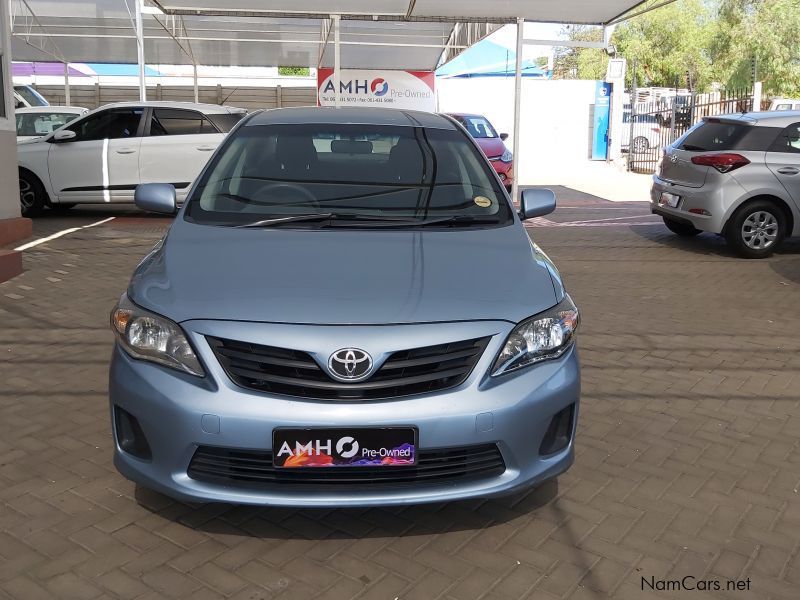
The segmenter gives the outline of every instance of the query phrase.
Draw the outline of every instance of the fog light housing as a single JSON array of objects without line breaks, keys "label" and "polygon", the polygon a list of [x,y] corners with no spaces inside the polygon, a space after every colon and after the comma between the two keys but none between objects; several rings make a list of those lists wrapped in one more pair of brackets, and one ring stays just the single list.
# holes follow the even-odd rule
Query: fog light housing
[{"label": "fog light housing", "polygon": [[557,453],[567,447],[571,440],[573,428],[575,405],[573,404],[558,412],[553,416],[541,443],[539,451],[540,455],[549,455]]},{"label": "fog light housing", "polygon": [[144,433],[137,419],[132,415],[120,407],[114,406],[114,416],[116,435],[119,446],[126,453],[143,460],[150,460],[152,457],[152,453]]}]

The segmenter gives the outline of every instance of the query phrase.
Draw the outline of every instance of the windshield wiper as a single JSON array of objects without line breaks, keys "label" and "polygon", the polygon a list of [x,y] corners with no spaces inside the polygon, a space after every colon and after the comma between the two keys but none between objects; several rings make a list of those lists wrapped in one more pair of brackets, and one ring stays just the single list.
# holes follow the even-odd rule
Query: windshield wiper
[{"label": "windshield wiper", "polygon": [[[371,226],[386,228],[412,228],[432,226],[437,225],[445,227],[453,227],[475,225],[497,225],[499,220],[492,218],[484,218],[465,215],[453,215],[455,216],[424,219],[412,219],[395,217],[393,218],[381,218],[375,219],[367,217],[352,219],[356,225]],[[331,226],[336,225],[332,221]],[[347,226],[346,222],[341,225]],[[343,218],[342,221],[348,220]]]},{"label": "windshield wiper", "polygon": [[310,214],[290,215],[283,217],[276,217],[239,225],[235,225],[236,228],[266,228],[274,226],[278,226],[286,223],[307,222],[320,222],[329,221],[331,226],[334,222],[340,222],[344,224],[351,222],[356,222],[362,224],[398,225],[403,226],[411,225],[420,223],[420,220],[406,217],[388,216],[350,215],[331,213],[314,213]]},{"label": "windshield wiper", "polygon": [[405,228],[424,227],[433,225],[450,226],[467,226],[475,224],[499,224],[496,218],[484,218],[467,215],[458,215],[429,219],[423,219],[393,216],[345,215],[333,213],[315,213],[313,214],[291,215],[284,217],[271,218],[234,226],[238,228],[268,228],[290,223],[305,222],[328,222],[323,226],[330,227],[338,226],[345,227],[351,226],[364,227],[390,227]]},{"label": "windshield wiper", "polygon": [[495,225],[499,224],[498,218],[490,218],[467,215],[454,215],[454,216],[429,219],[420,222],[419,226],[439,225],[442,226],[457,226],[482,225],[486,224]]},{"label": "windshield wiper", "polygon": [[313,222],[330,220],[336,216],[332,213],[316,213],[310,214],[291,215],[284,217],[271,218],[234,226],[237,228],[266,228],[279,225],[286,223],[303,222]]}]

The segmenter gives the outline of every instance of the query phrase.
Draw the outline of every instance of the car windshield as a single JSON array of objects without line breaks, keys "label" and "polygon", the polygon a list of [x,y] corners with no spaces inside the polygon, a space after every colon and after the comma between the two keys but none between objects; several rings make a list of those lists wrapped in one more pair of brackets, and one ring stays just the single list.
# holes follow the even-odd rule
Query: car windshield
[{"label": "car windshield", "polygon": [[48,106],[49,104],[38,92],[29,86],[24,85],[22,86],[15,86],[13,90],[26,100],[31,107],[42,106]]},{"label": "car windshield", "polygon": [[467,130],[473,138],[480,139],[491,139],[499,137],[492,125],[485,117],[479,116],[458,116],[456,118]]},{"label": "car windshield", "polygon": [[59,128],[78,117],[79,115],[74,113],[58,112],[51,113],[17,113],[16,118],[16,127],[18,136],[41,136],[46,135]]},{"label": "car windshield", "polygon": [[186,218],[197,223],[223,225],[257,225],[262,221],[270,226],[317,227],[329,225],[366,227],[381,222],[398,226],[437,225],[458,227],[504,225],[514,222],[512,210],[495,177],[478,151],[460,131],[416,127],[324,124],[298,125],[251,125],[240,128],[226,141],[194,191],[187,207]]}]

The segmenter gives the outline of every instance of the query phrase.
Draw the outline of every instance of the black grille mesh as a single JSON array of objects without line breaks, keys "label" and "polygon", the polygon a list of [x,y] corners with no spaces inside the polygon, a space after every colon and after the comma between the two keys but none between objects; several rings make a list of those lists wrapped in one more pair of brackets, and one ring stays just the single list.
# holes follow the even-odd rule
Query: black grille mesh
[{"label": "black grille mesh", "polygon": [[219,338],[207,337],[208,341],[222,367],[234,383],[248,389],[298,397],[350,401],[393,398],[447,389],[462,384],[472,371],[490,339],[486,337],[394,352],[375,373],[365,381],[356,383],[344,383],[333,380],[306,352]]},{"label": "black grille mesh", "polygon": [[505,464],[498,448],[494,443],[467,447],[418,451],[418,464],[414,466],[368,467],[282,469],[274,468],[271,451],[239,450],[207,446],[201,446],[196,450],[188,470],[189,477],[198,481],[215,484],[254,487],[278,484],[319,484],[327,487],[337,484],[351,486],[361,484],[380,484],[395,485],[445,482],[469,478],[487,478],[502,474],[505,470]]}]

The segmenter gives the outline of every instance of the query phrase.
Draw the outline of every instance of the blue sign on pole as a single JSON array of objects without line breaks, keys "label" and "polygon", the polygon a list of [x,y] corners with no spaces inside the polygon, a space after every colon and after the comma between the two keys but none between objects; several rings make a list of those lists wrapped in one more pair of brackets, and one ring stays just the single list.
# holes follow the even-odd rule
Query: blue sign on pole
[{"label": "blue sign on pole", "polygon": [[609,130],[610,106],[612,84],[607,82],[597,81],[596,86],[593,127],[592,150],[592,160],[606,160],[608,156],[609,144],[609,139],[608,134]]}]

